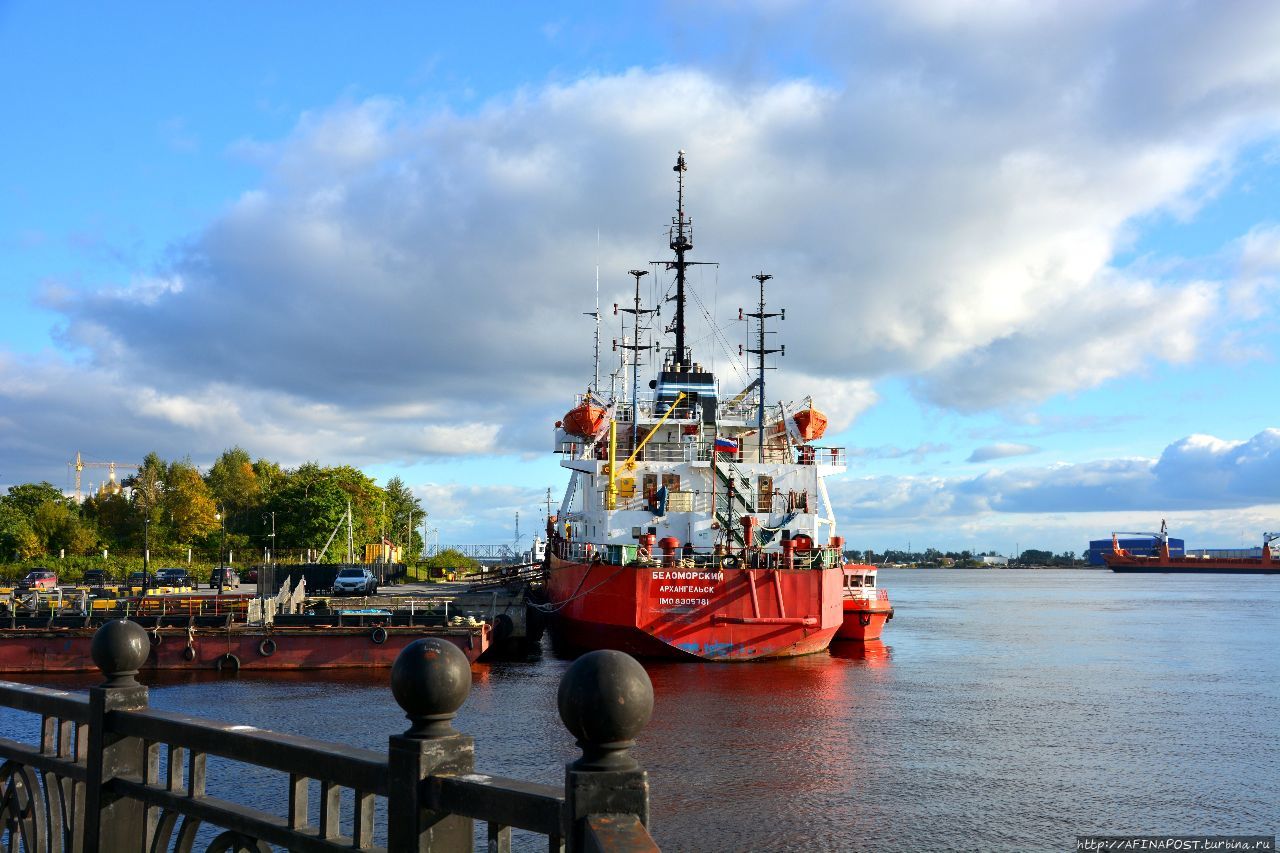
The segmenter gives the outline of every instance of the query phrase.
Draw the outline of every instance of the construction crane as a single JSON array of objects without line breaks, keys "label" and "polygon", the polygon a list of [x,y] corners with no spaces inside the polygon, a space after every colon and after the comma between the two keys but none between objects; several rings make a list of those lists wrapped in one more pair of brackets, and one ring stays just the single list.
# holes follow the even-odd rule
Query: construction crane
[{"label": "construction crane", "polygon": [[89,467],[109,468],[108,474],[109,481],[112,485],[116,485],[116,467],[141,467],[135,463],[101,462],[84,461],[78,450],[74,462],[68,462],[67,465],[75,469],[75,498],[77,504],[82,503],[82,479],[81,475],[84,468]]}]

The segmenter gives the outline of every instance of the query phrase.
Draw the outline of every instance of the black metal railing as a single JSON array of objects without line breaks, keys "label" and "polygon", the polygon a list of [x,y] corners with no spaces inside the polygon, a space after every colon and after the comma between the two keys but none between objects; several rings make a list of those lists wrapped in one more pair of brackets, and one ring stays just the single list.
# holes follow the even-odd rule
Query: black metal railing
[{"label": "black metal railing", "polygon": [[[385,753],[148,708],[148,689],[135,679],[151,648],[145,629],[132,621],[106,623],[95,636],[91,654],[108,680],[85,695],[0,681],[0,706],[42,716],[39,747],[0,737],[0,847],[33,851],[188,851],[208,837],[207,851],[264,851],[276,847],[300,851],[374,850],[376,801],[385,799],[386,849],[397,851],[473,851],[475,821],[486,824],[488,850],[509,852],[513,828],[544,835],[551,851],[657,850],[648,832],[648,775],[627,753],[652,713],[653,688],[642,666],[621,652],[596,651],[577,659],[561,680],[558,699],[561,717],[583,754],[566,767],[564,788],[475,773],[473,739],[452,729],[451,721],[470,691],[470,664],[457,646],[434,638],[418,639],[404,648],[391,671],[391,690],[412,725],[405,733],[391,736]],[[206,794],[209,755],[274,771],[287,780],[287,813],[280,815]],[[312,783],[319,783],[318,821],[310,822]]]}]

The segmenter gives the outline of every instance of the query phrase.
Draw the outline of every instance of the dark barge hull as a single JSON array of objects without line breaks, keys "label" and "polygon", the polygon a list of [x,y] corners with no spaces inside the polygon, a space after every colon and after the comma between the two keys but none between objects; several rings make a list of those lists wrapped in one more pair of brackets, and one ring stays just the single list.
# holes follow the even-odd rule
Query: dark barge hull
[{"label": "dark barge hull", "polygon": [[1150,566],[1134,565],[1110,565],[1111,570],[1116,573],[1165,574],[1207,574],[1230,575],[1280,575],[1280,565],[1274,563],[1265,567],[1255,560],[1253,566],[1215,566],[1211,562],[1205,565],[1154,565]]},{"label": "dark barge hull", "polygon": [[[229,628],[191,627],[164,627],[148,629],[153,648],[141,671],[252,670],[259,671],[344,669],[390,667],[406,644],[423,637],[438,637],[458,646],[472,663],[490,647],[491,629],[488,625],[448,627],[348,626],[338,627],[280,626],[269,628],[233,625]],[[67,628],[0,628],[0,673],[64,673],[97,671],[89,650],[96,628],[87,627]]]}]

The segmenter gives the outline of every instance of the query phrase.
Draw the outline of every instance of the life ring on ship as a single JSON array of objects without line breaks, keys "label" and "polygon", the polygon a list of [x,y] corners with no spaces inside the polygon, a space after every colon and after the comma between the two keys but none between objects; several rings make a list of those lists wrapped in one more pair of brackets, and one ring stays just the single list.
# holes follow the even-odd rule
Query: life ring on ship
[{"label": "life ring on ship", "polygon": [[738,558],[731,556],[726,556],[721,561],[722,568],[731,569],[736,569],[738,566]]},{"label": "life ring on ship", "polygon": [[222,671],[226,668],[233,672],[238,672],[240,668],[240,661],[238,657],[231,652],[227,652],[217,660],[217,670]]},{"label": "life ring on ship", "polygon": [[259,642],[258,649],[259,654],[265,657],[269,657],[275,652],[277,645],[273,638],[268,637]]},{"label": "life ring on ship", "polygon": [[187,645],[182,653],[182,656],[187,662],[194,661],[196,657],[196,649],[191,645]]},{"label": "life ring on ship", "polygon": [[865,626],[870,626],[872,619],[871,614],[865,613],[859,615],[859,621],[860,625]]},{"label": "life ring on ship", "polygon": [[370,633],[370,638],[374,644],[382,644],[386,642],[387,638],[387,632],[384,627],[378,626]]}]

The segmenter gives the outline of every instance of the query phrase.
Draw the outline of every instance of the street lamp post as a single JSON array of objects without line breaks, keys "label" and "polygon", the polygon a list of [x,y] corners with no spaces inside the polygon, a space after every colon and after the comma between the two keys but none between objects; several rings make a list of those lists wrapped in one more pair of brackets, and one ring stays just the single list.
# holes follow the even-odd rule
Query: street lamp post
[{"label": "street lamp post", "polygon": [[[269,514],[271,527],[270,540],[271,544],[269,554],[268,567],[274,567],[276,560],[276,542],[275,511],[271,511],[263,515],[263,522],[266,523]],[[259,572],[258,584],[259,590],[263,589],[264,580]],[[273,570],[271,582],[274,583],[274,572]]]},{"label": "street lamp post", "polygon": [[149,571],[149,527],[151,522],[148,502],[144,490],[141,494],[144,510],[144,585],[149,585],[150,572]]},{"label": "street lamp post", "polygon": [[225,520],[223,512],[217,512],[216,517],[220,525],[220,539],[217,566],[215,569],[217,584],[217,595],[222,595],[223,591],[224,569],[225,531]]}]

